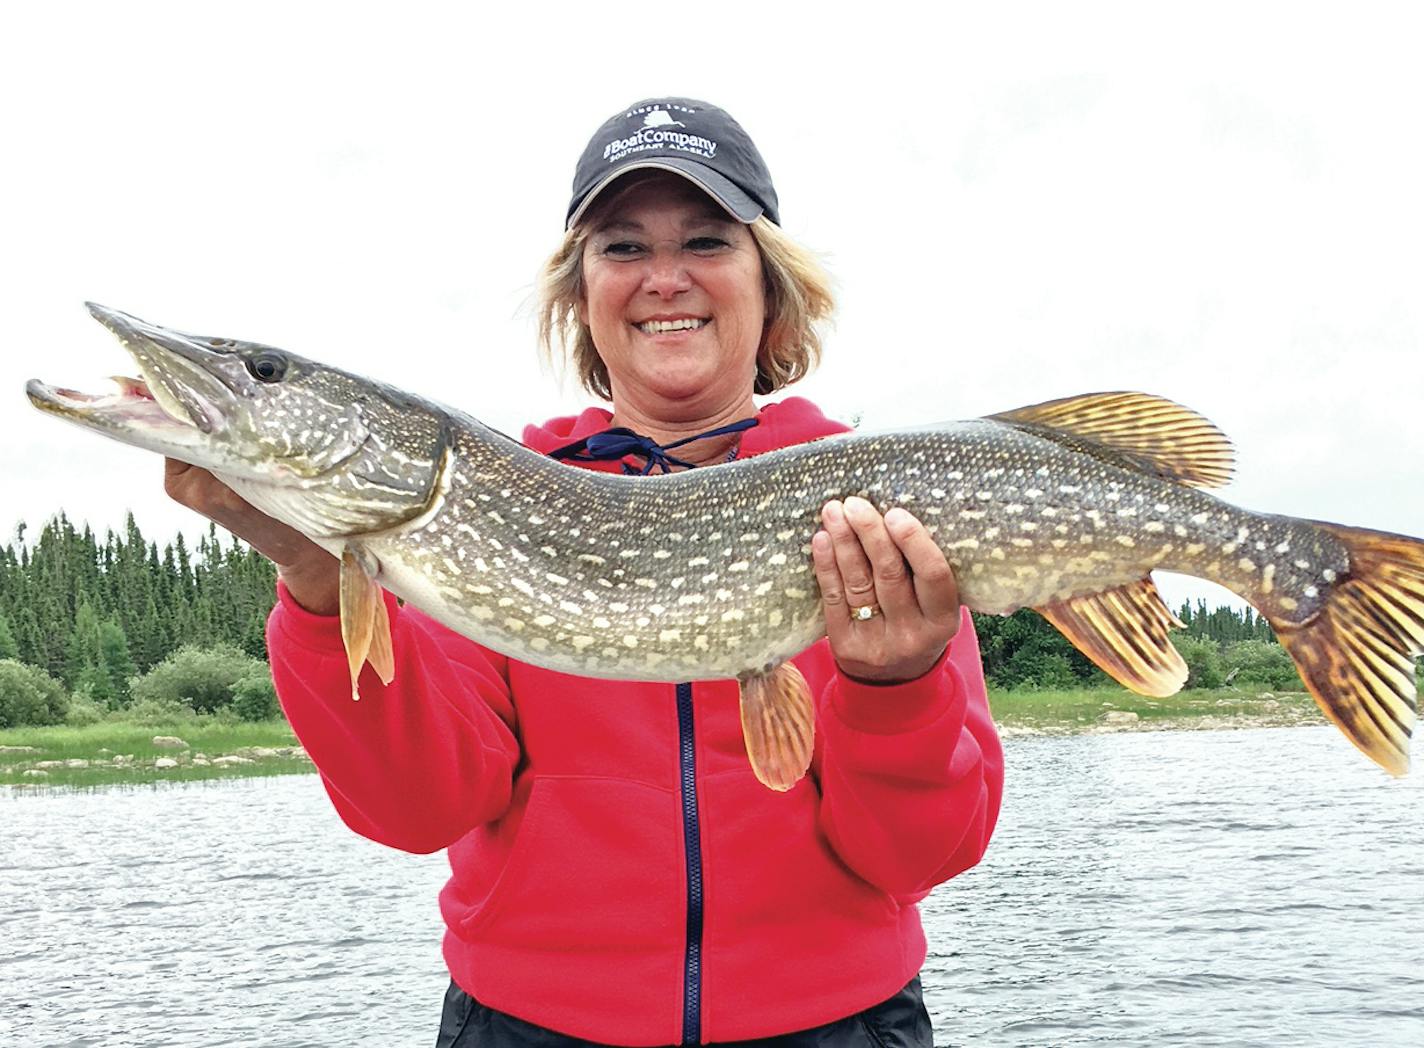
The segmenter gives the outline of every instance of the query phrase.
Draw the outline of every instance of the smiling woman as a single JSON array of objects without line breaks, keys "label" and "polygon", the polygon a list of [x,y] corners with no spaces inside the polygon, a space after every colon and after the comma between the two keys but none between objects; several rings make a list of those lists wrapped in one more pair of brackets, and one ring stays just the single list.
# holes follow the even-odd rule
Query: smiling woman
[{"label": "smiling woman", "polygon": [[[827,639],[738,680],[606,680],[522,662],[481,646],[390,597],[387,670],[363,675],[357,704],[342,634],[337,561],[300,532],[266,516],[201,468],[169,463],[168,492],[240,534],[279,565],[279,599],[267,631],[277,694],[341,816],[358,834],[409,851],[449,850],[451,878],[441,895],[449,982],[439,1045],[672,1045],[756,1040],[765,1045],[932,1045],[917,974],[927,953],[917,905],[934,886],[979,862],[999,814],[1003,759],[987,705],[974,632],[945,556],[912,514],[854,498],[825,504],[819,526],[777,524],[712,500],[694,513],[645,504],[684,522],[661,539],[633,525],[538,579],[528,551],[593,526],[547,508],[537,494],[474,484],[466,529],[485,531],[527,519],[528,534],[505,534],[465,572],[474,588],[491,569],[519,593],[549,601],[508,626],[524,635],[568,613],[588,619],[572,646],[617,656],[641,645],[636,629],[695,654],[712,650],[713,624],[759,643],[749,596],[780,585],[788,597],[819,602]],[[758,407],[753,395],[780,390],[815,366],[832,299],[821,267],[778,229],[777,197],[756,146],[728,113],[693,99],[655,99],[619,111],[594,134],[578,165],[564,240],[545,270],[542,311],[544,343],[564,345],[587,388],[612,404],[525,429],[524,443],[580,469],[632,472],[711,466],[847,431],[798,397]],[[700,611],[715,593],[718,623]]]}]

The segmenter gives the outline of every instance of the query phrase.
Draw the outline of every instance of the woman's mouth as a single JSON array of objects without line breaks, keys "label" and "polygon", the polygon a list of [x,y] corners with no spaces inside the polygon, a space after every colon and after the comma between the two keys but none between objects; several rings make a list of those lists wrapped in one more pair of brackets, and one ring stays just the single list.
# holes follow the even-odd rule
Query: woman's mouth
[{"label": "woman's mouth", "polygon": [[700,329],[710,323],[710,318],[700,318],[688,317],[673,319],[656,319],[644,321],[634,325],[643,333],[649,335],[654,335],[682,331],[692,331]]}]

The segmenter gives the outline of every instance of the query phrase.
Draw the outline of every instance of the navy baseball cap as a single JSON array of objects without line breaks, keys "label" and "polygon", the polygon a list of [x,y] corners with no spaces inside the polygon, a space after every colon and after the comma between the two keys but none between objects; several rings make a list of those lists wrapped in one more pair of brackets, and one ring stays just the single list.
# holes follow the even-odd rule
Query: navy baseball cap
[{"label": "navy baseball cap", "polygon": [[599,128],[579,159],[573,184],[573,195],[566,214],[566,228],[572,228],[602,191],[623,175],[639,170],[654,169],[675,172],[694,183],[737,219],[748,224],[763,214],[772,222],[779,223],[777,196],[764,160],[743,128],[726,111],[704,102],[685,98],[660,98],[641,101],[614,115]]}]

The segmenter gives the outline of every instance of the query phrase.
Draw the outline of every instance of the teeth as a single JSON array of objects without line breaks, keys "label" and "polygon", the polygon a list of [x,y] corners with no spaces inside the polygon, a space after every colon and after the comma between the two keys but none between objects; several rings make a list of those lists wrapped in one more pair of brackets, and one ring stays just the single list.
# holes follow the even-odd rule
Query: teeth
[{"label": "teeth", "polygon": [[684,318],[675,320],[651,320],[638,324],[637,327],[645,333],[652,334],[683,330],[695,330],[705,325],[708,321],[704,319],[694,318]]}]

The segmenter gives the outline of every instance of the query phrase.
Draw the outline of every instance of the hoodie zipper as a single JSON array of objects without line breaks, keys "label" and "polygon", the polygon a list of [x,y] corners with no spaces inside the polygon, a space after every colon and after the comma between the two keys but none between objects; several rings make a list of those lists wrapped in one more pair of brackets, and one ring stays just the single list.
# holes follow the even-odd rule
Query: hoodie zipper
[{"label": "hoodie zipper", "polygon": [[700,1042],[701,962],[703,919],[703,890],[699,816],[696,788],[696,770],[692,691],[692,683],[678,683],[676,687],[679,733],[679,758],[683,825],[687,879],[686,940],[684,965],[683,1020],[682,1045],[695,1045]]}]

